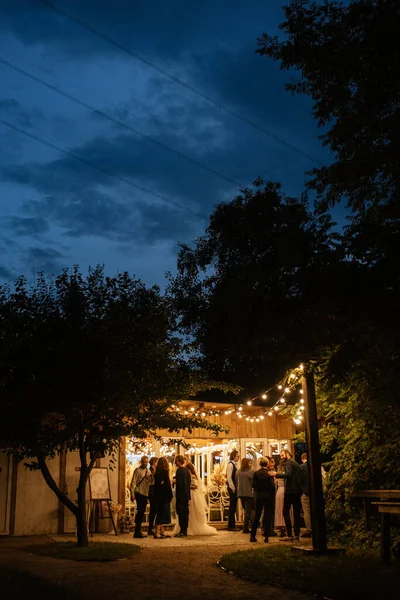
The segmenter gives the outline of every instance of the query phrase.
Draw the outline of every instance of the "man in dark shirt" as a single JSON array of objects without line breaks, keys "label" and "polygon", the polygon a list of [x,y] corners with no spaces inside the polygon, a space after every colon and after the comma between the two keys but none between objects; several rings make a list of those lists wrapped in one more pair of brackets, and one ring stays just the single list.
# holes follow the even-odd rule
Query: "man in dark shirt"
[{"label": "man in dark shirt", "polygon": [[295,540],[299,540],[300,530],[301,496],[302,495],[301,472],[299,464],[291,458],[291,455],[289,451],[285,450],[285,469],[284,473],[276,473],[275,478],[283,478],[285,481],[285,488],[283,514],[285,522],[287,535],[284,539],[282,537],[280,541],[292,541],[292,524],[290,516],[290,510],[293,505],[294,525],[294,530]]},{"label": "man in dark shirt", "polygon": [[274,482],[273,478],[274,472],[269,470],[268,459],[262,458],[260,461],[260,469],[254,473],[253,480],[253,488],[255,492],[255,503],[256,507],[255,512],[255,517],[252,526],[250,542],[257,542],[256,533],[262,513],[264,509],[264,533],[265,537],[264,541],[268,543],[268,534],[270,530],[270,524],[272,519],[274,502]]},{"label": "man in dark shirt", "polygon": [[176,481],[176,510],[178,517],[180,529],[180,533],[175,537],[187,537],[189,513],[190,490],[191,478],[190,473],[188,469],[184,467],[185,461],[184,457],[178,454],[175,459],[175,465],[178,467],[175,475]]}]

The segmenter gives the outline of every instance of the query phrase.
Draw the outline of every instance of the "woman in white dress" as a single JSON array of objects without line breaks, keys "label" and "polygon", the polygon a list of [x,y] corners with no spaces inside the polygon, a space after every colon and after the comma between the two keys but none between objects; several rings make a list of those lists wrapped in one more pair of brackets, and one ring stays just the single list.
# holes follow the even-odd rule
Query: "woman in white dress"
[{"label": "woman in white dress", "polygon": [[[217,530],[213,527],[209,526],[207,522],[207,506],[205,498],[205,487],[201,479],[199,478],[191,461],[189,460],[186,465],[191,475],[191,496],[189,508],[189,512],[188,535],[195,536],[208,536],[217,534]],[[173,537],[179,533],[179,523],[176,523],[172,533]]]}]

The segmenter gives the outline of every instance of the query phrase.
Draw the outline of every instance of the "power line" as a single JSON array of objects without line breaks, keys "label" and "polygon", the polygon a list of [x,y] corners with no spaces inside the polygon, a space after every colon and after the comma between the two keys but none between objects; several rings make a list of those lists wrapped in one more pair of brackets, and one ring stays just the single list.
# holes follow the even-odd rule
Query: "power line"
[{"label": "power line", "polygon": [[57,7],[51,2],[47,0],[39,0],[44,5],[80,26],[90,32],[109,43],[120,50],[178,84],[241,121],[290,149],[300,154],[312,162],[323,166],[322,162],[309,154],[278,136],[267,130],[253,121],[237,112],[175,76],[136,53],[104,34],[65,11]]},{"label": "power line", "polygon": [[74,153],[64,149],[35,135],[4,120],[0,119],[0,124],[1,124],[13,130],[55,150],[66,156],[101,172],[143,192],[151,195],[156,198],[203,220],[208,220],[206,216],[196,212],[187,207],[176,202],[158,193],[148,189],[134,182],[107,169],[89,161]]},{"label": "power line", "polygon": [[144,133],[100,110],[83,101],[78,98],[63,91],[59,88],[45,81],[22,69],[10,62],[0,58],[0,63],[27,77],[53,91],[61,95],[94,113],[106,119],[144,139],[168,151],[173,153],[187,161],[207,171],[232,184],[239,186],[239,188],[244,187],[244,185],[236,181],[214,169],[202,163],[150,136]]}]

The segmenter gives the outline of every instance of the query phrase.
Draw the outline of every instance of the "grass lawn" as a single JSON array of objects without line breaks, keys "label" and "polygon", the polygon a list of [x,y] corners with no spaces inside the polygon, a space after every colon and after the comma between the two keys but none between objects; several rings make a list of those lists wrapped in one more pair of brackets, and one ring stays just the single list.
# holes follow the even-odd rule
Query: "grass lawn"
[{"label": "grass lawn", "polygon": [[395,563],[389,568],[380,564],[378,555],[374,553],[349,551],[346,555],[335,555],[327,557],[312,556],[291,552],[290,547],[277,546],[237,552],[224,555],[220,562],[222,566],[239,576],[246,576],[252,581],[263,584],[274,584],[316,594],[336,600],[352,600],[359,599],[366,600],[382,598],[400,598],[400,563]]},{"label": "grass lawn", "polygon": [[76,597],[68,590],[63,589],[49,582],[44,581],[41,579],[29,574],[15,570],[11,570],[7,568],[0,567],[1,597],[4,600],[25,600],[29,598],[41,600],[72,600]]},{"label": "grass lawn", "polygon": [[108,562],[132,557],[140,552],[140,547],[136,545],[132,544],[109,542],[90,542],[88,547],[84,548],[79,548],[75,542],[63,542],[59,543],[55,542],[27,547],[27,551],[41,556],[78,561],[89,561]]}]

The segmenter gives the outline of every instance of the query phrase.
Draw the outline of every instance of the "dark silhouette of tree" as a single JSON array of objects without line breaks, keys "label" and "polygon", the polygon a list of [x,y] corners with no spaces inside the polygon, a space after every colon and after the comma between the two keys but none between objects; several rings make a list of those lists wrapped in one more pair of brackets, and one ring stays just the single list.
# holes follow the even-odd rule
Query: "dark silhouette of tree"
[{"label": "dark silhouette of tree", "polygon": [[[33,469],[39,469],[48,485],[76,518],[78,542],[81,547],[88,544],[86,513],[86,487],[89,475],[97,457],[105,453],[112,456],[118,449],[121,435],[142,438],[158,429],[166,429],[173,432],[200,426],[217,433],[222,429],[198,418],[186,418],[170,408],[172,404],[214,384],[191,372],[182,357],[180,340],[173,333],[174,325],[168,303],[156,287],[147,289],[143,283],[124,273],[114,278],[105,277],[102,267],[91,270],[85,279],[76,267],[70,275],[67,271],[52,281],[40,276],[35,289],[29,289],[23,277],[17,280],[14,290],[4,285],[0,290],[0,446]],[[76,504],[59,488],[46,463],[63,450],[79,452],[81,465]]]},{"label": "dark silhouette of tree", "polygon": [[314,355],[320,346],[329,343],[337,336],[344,305],[348,304],[349,293],[357,285],[358,267],[344,261],[339,235],[333,231],[330,217],[326,214],[315,215],[311,213],[305,196],[299,199],[289,197],[284,194],[279,184],[259,180],[253,189],[246,189],[231,202],[218,205],[210,218],[210,223],[204,235],[197,239],[193,247],[182,245],[179,255],[177,276],[170,279],[169,293],[173,297],[181,328],[191,339],[196,363],[212,377],[222,378],[242,386],[249,392],[258,393],[274,383],[286,370]]},{"label": "dark silhouette of tree", "polygon": [[333,164],[312,170],[314,176],[308,185],[316,190],[320,201],[331,206],[344,197],[354,211],[361,211],[367,206],[389,201],[399,204],[400,168],[400,91],[398,73],[398,65],[400,58],[400,6],[397,0],[356,0],[346,3],[328,0],[323,3],[307,0],[291,0],[284,9],[285,19],[280,28],[285,36],[281,39],[265,34],[259,39],[258,53],[267,56],[280,63],[282,69],[291,70],[300,76],[286,85],[288,91],[309,95],[314,100],[313,113],[324,132],[320,137],[333,154]]}]

